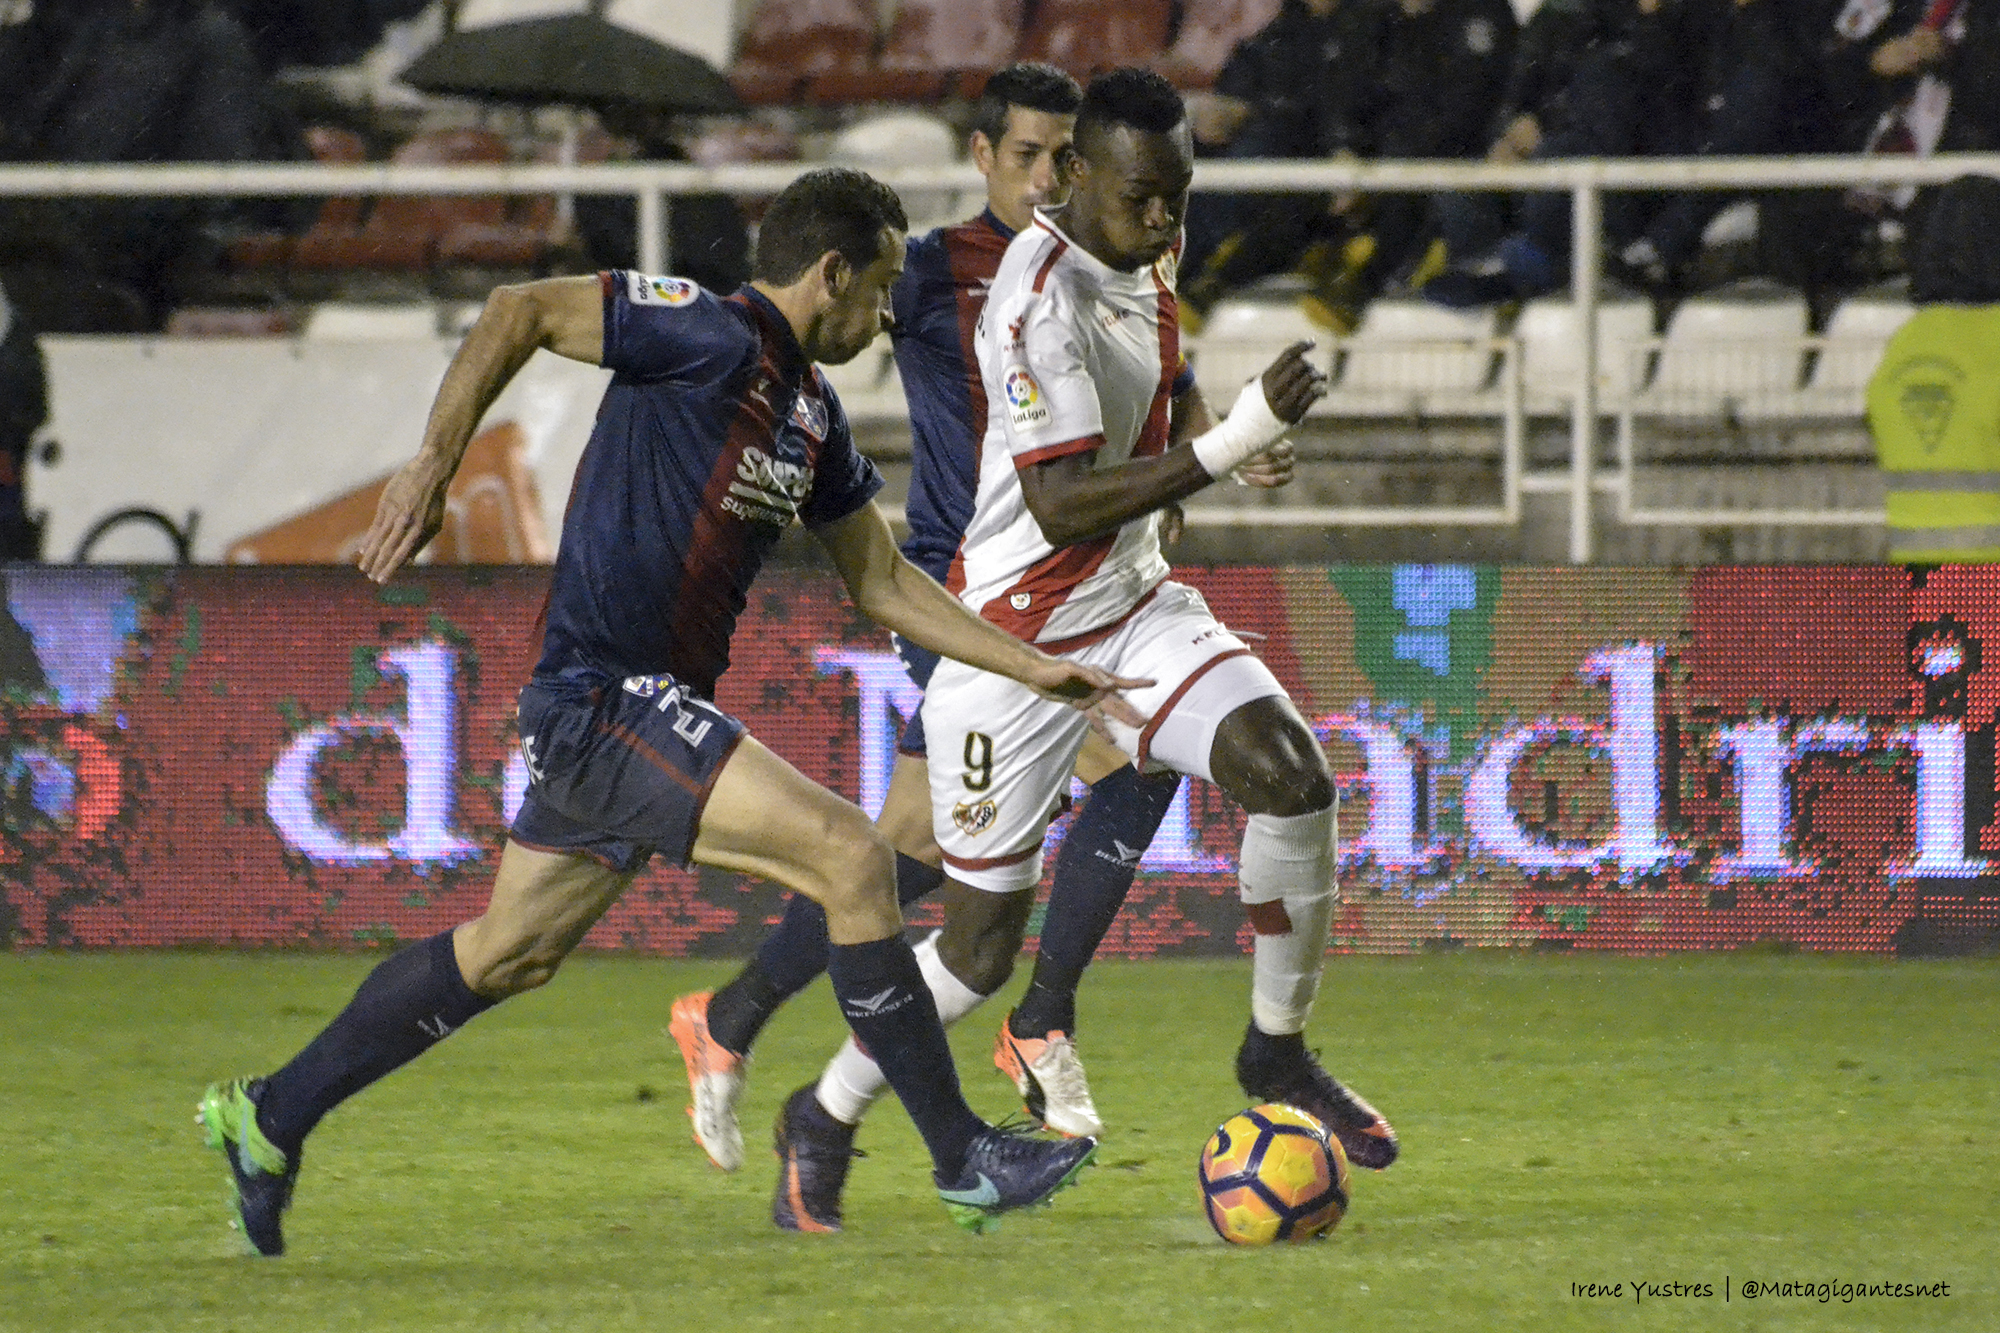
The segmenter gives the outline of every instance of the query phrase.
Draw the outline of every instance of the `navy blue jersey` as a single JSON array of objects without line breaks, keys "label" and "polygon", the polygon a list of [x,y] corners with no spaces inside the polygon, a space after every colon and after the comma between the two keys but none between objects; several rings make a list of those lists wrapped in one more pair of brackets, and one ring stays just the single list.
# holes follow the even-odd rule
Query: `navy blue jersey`
[{"label": "navy blue jersey", "polygon": [[942,583],[973,512],[979,450],[987,425],[987,403],[972,340],[993,276],[1014,233],[988,209],[975,218],[908,239],[904,274],[892,291],[894,352],[909,411],[913,442],[913,468],[906,509],[910,533],[901,549],[914,564]]},{"label": "navy blue jersey", "polygon": [[604,366],[614,371],[573,483],[549,596],[543,650],[535,675],[613,679],[664,672],[707,696],[726,667],[732,631],[763,560],[794,517],[813,527],[845,518],[871,499],[883,483],[874,465],[857,452],[837,397],[804,355],[786,319],[750,287],[723,299],[685,280],[621,272],[604,274]]}]

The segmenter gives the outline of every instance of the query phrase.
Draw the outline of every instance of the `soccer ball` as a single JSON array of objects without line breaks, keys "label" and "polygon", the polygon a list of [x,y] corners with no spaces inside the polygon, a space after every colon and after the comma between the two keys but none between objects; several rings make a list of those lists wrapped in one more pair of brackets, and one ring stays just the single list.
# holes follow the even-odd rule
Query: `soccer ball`
[{"label": "soccer ball", "polygon": [[1262,1246],[1280,1241],[1299,1242],[1326,1235],[1341,1221],[1349,1201],[1349,1168],[1344,1152],[1317,1118],[1289,1105],[1267,1104],[1245,1109],[1225,1121],[1208,1141],[1197,1169],[1205,1213],[1212,1227],[1228,1243]]}]

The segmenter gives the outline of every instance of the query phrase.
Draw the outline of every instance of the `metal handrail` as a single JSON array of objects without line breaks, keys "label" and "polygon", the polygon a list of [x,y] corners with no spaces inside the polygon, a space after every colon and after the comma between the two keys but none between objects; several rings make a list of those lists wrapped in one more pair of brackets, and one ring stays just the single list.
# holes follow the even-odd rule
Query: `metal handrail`
[{"label": "metal handrail", "polygon": [[[1363,191],[1569,191],[1572,195],[1572,282],[1581,350],[1571,413],[1569,552],[1572,563],[1589,563],[1594,550],[1593,469],[1599,424],[1597,320],[1602,284],[1599,248],[1603,192],[1642,190],[1744,190],[1940,183],[1968,173],[2000,176],[2000,153],[1902,157],[1820,156],[1721,158],[1575,159],[1507,164],[1456,161],[1208,160],[1196,165],[1196,191],[1278,192]],[[0,164],[0,197],[293,196],[416,194],[611,193],[637,197],[640,268],[657,273],[668,268],[671,235],[670,196],[691,193],[767,193],[781,189],[812,164],[613,163],[580,165],[512,164],[435,166],[390,165],[244,164]],[[970,166],[884,168],[873,173],[898,190],[978,190],[984,182]],[[1433,511],[1411,510],[1402,520],[1419,524],[1441,521]],[[1271,524],[1279,510],[1258,510],[1257,521]]]}]

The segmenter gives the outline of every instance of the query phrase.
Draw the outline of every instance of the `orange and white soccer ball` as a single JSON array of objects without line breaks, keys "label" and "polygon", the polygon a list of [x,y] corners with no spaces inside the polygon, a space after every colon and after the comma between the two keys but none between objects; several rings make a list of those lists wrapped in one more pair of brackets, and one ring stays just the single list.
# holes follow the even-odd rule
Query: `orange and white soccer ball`
[{"label": "orange and white soccer ball", "polygon": [[1330,1233],[1345,1214],[1349,1201],[1349,1167],[1343,1150],[1317,1118],[1289,1105],[1267,1104],[1245,1109],[1225,1121],[1208,1141],[1197,1169],[1205,1213],[1215,1232],[1233,1244],[1258,1245],[1314,1239]]}]

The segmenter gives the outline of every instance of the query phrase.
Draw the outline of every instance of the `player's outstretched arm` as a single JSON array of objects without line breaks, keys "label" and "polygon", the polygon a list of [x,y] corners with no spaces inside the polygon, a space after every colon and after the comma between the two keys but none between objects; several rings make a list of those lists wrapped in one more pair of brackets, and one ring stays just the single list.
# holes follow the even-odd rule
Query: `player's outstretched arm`
[{"label": "player's outstretched arm", "polygon": [[356,560],[362,572],[379,583],[385,582],[435,536],[442,525],[447,490],[479,422],[512,377],[539,347],[596,365],[603,356],[603,300],[600,280],[595,276],[553,279],[495,289],[447,370],[436,396],[418,455],[390,478]]},{"label": "player's outstretched arm", "polygon": [[[1312,344],[1302,341],[1287,349],[1259,379],[1246,387],[1225,420],[1156,457],[1130,460],[1115,467],[1096,468],[1094,452],[1068,454],[1021,469],[1022,498],[1050,544],[1061,549],[1111,532],[1134,519],[1193,494],[1274,449],[1287,427],[1302,419],[1309,406],[1326,392],[1326,377],[1306,358]],[[1289,477],[1289,455],[1278,463]]]},{"label": "player's outstretched arm", "polygon": [[835,563],[858,608],[877,623],[934,652],[1022,682],[1046,698],[1089,711],[1098,710],[1135,728],[1147,721],[1115,692],[1152,685],[1152,680],[1120,678],[1100,670],[1043,653],[977,616],[901,555],[881,510],[871,503],[844,518],[812,529]]}]

